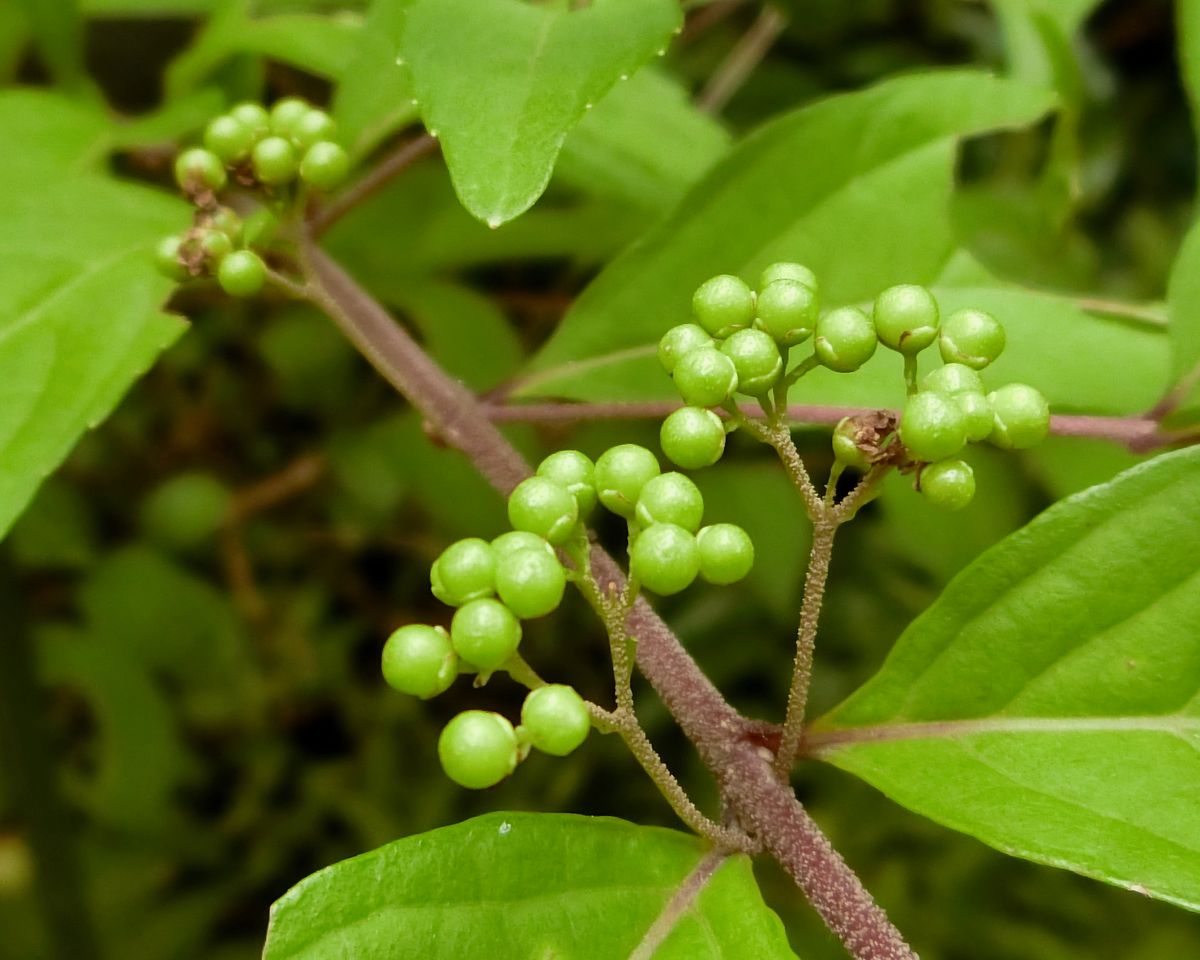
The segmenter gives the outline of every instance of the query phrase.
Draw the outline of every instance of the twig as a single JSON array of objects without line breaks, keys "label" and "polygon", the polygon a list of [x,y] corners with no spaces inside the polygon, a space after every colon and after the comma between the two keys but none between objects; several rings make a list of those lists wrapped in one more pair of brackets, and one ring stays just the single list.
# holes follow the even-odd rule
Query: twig
[{"label": "twig", "polygon": [[697,106],[705,112],[719,113],[748,79],[786,27],[787,19],[776,7],[768,5],[763,8],[758,17],[718,67],[697,99]]}]

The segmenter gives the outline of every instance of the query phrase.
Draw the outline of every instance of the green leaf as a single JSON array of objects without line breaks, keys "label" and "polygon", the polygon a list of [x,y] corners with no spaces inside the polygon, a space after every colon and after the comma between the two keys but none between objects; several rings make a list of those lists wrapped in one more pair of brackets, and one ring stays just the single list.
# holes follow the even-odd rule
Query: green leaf
[{"label": "green leaf", "polygon": [[[304,880],[273,906],[263,960],[389,960],[396,957],[448,960],[486,956],[499,960],[626,960],[677,889],[705,854],[702,843],[680,833],[610,819],[548,814],[496,813],[402,840],[328,868]],[[778,960],[793,957],[779,920],[762,902],[747,858],[734,856],[721,864],[690,907],[682,912],[665,941],[651,955],[656,960]]]},{"label": "green leaf", "polygon": [[0,165],[7,170],[19,167],[30,175],[93,171],[98,170],[104,158],[109,127],[105,115],[93,106],[45,90],[13,89],[0,93],[0,115],[6,126],[6,135],[12,143],[22,145],[21,149],[5,151]]},{"label": "green leaf", "polygon": [[1178,56],[1179,66],[1188,100],[1191,106],[1193,129],[1200,132],[1200,5],[1186,0],[1180,0],[1175,4],[1177,17]]},{"label": "green leaf", "polygon": [[1172,347],[1172,382],[1178,382],[1200,364],[1200,224],[1195,224],[1187,234],[1178,253],[1169,278],[1167,296],[1170,338]]},{"label": "green leaf", "polygon": [[71,88],[79,88],[85,81],[83,57],[83,23],[80,13],[78,0],[56,0],[52,4],[41,0],[18,0],[28,19],[39,54],[48,70],[60,85]]},{"label": "green leaf", "polygon": [[567,132],[623,77],[635,71],[663,48],[683,21],[676,0],[598,0],[572,11],[563,3],[531,5],[517,0],[411,0],[400,40],[400,50],[412,74],[412,90],[426,127],[439,138],[457,192],[464,206],[476,217],[494,227],[525,212],[544,191]]},{"label": "green leaf", "polygon": [[908,628],[876,677],[817,725],[811,741],[826,760],[867,780],[899,803],[1011,854],[1069,869],[1200,910],[1200,808],[1194,800],[1200,773],[1200,652],[1194,628],[1200,617],[1200,448],[1159,457],[1056,505],[988,552],[951,583],[940,599]]}]

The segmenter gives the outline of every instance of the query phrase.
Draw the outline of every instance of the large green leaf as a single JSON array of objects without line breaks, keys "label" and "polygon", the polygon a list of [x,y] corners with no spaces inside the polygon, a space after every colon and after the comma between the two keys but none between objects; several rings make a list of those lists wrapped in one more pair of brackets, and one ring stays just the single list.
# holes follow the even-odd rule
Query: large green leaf
[{"label": "large green leaf", "polygon": [[[274,904],[263,960],[389,960],[400,957],[447,960],[482,957],[504,960],[626,960],[678,888],[704,856],[703,844],[680,833],[603,818],[542,814],[496,813],[399,841],[313,874]],[[776,960],[793,957],[778,918],[763,904],[746,857],[733,857],[719,867],[691,905],[679,913],[666,939],[646,960]]]},{"label": "large green leaf", "polygon": [[1168,306],[1172,351],[1172,372],[1176,380],[1185,376],[1200,363],[1200,225],[1195,225],[1187,234],[1174,263],[1168,285]]},{"label": "large green leaf", "polygon": [[1192,111],[1193,129],[1200,130],[1200,5],[1188,0],[1177,0],[1176,5],[1177,16],[1178,60],[1185,88]]},{"label": "large green leaf", "polygon": [[400,39],[400,50],[411,71],[413,93],[425,125],[440,138],[459,198],[473,215],[494,227],[523,213],[545,189],[568,130],[623,77],[640,67],[663,48],[682,21],[676,0],[598,0],[573,11],[564,3],[532,5],[516,0],[411,0]]},{"label": "large green leaf", "polygon": [[811,741],[825,759],[867,780],[903,805],[1015,855],[1066,868],[1200,910],[1200,663],[1200,448],[1157,458],[1058,504],[985,554],[951,583],[940,599],[907,630],[877,676],[817,725]]}]

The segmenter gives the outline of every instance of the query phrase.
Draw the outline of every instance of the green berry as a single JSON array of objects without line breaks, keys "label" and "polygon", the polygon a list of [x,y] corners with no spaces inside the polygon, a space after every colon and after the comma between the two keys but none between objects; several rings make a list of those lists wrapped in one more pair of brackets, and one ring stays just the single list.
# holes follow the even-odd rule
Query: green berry
[{"label": "green berry", "polygon": [[497,593],[506,606],[521,620],[533,619],[548,614],[557,608],[563,596],[566,580],[564,569],[556,556],[549,552],[542,546],[517,550],[508,553],[497,562],[495,577]]},{"label": "green berry", "polygon": [[237,104],[227,114],[250,130],[256,140],[267,134],[270,129],[270,118],[266,109],[259,103],[247,101]]},{"label": "green berry", "polygon": [[261,207],[247,217],[243,226],[243,243],[248,246],[259,246],[269,244],[274,238],[280,227],[279,219],[274,212],[265,207]]},{"label": "green berry", "polygon": [[275,136],[290,138],[306,115],[313,109],[304,99],[289,97],[278,101],[272,107],[270,113],[270,130]]},{"label": "green berry", "polygon": [[689,405],[705,407],[719,405],[725,402],[738,387],[737,371],[733,359],[714,347],[701,347],[691,351],[679,360],[673,374],[675,384],[682,397]]},{"label": "green berry", "polygon": [[562,543],[570,536],[579,518],[579,509],[575,498],[566,488],[544,477],[534,476],[522,481],[508,498],[508,517],[514,529],[533,533],[556,545]]},{"label": "green berry", "polygon": [[203,231],[198,241],[199,247],[208,262],[212,264],[219,264],[225,256],[233,252],[234,244],[230,237],[222,231],[211,229]]},{"label": "green berry", "polygon": [[753,544],[747,532],[739,526],[728,523],[719,523],[702,528],[696,536],[700,562],[700,576],[707,582],[718,585],[728,585],[741,580],[748,574],[753,566],[755,555]]},{"label": "green berry", "polygon": [[537,474],[556,483],[569,491],[576,499],[580,518],[585,518],[590,515],[597,502],[594,477],[594,464],[585,454],[576,450],[563,450],[550,455],[541,462],[537,469]]},{"label": "green berry", "polygon": [[497,563],[509,555],[520,550],[535,548],[547,553],[552,557],[556,556],[554,548],[547,541],[533,533],[518,530],[507,532],[496,537],[491,543],[492,551]]},{"label": "green berry", "polygon": [[714,336],[725,337],[737,330],[751,326],[754,317],[755,299],[750,287],[738,277],[730,275],[719,275],[708,280],[696,290],[692,300],[693,312],[702,327]]},{"label": "green berry", "polygon": [[684,475],[676,472],[668,472],[652,478],[644,485],[638,500],[635,513],[637,521],[644,527],[664,523],[674,524],[694,533],[699,527],[703,517],[704,505],[703,496],[694,482]]},{"label": "green berry", "polygon": [[292,139],[301,150],[307,150],[317,143],[323,141],[332,141],[336,133],[336,124],[325,111],[311,107],[294,125],[291,135]]},{"label": "green berry", "polygon": [[952,396],[969,393],[983,394],[983,383],[977,372],[969,366],[957,363],[947,363],[931,372],[923,379],[921,389],[926,392],[937,392]]},{"label": "green berry", "polygon": [[858,422],[852,417],[845,417],[836,425],[832,438],[832,443],[835,459],[845,466],[864,471],[868,470],[871,464],[866,454],[858,445],[857,440],[860,427]]},{"label": "green berry", "polygon": [[431,585],[436,598],[451,606],[460,606],[473,600],[491,596],[495,589],[496,559],[490,543],[478,538],[467,538],[453,543],[442,552],[431,568]]},{"label": "green berry", "polygon": [[156,264],[160,272],[167,277],[178,282],[186,281],[190,276],[188,269],[179,256],[183,241],[181,237],[173,235],[162,238],[157,245],[155,251]]},{"label": "green berry", "polygon": [[776,384],[783,371],[783,361],[777,344],[769,334],[757,329],[747,329],[734,332],[721,346],[721,351],[732,360],[737,376],[737,391],[750,396],[762,396]]},{"label": "green berry", "polygon": [[899,432],[901,440],[914,460],[932,462],[945,459],[958,453],[966,443],[966,418],[954,399],[939,393],[920,393],[909,399],[900,421]]},{"label": "green berry", "polygon": [[660,432],[660,444],[667,458],[683,469],[698,469],[712,465],[720,459],[724,451],[726,439],[725,427],[720,417],[712,411],[701,407],[687,406],[674,411],[664,420]]},{"label": "green berry", "polygon": [[665,596],[677,593],[689,586],[695,580],[700,568],[700,555],[695,536],[687,530],[674,524],[662,523],[647,528],[638,535],[630,550],[630,570],[643,586],[655,593]]},{"label": "green berry", "polygon": [[946,362],[957,362],[977,370],[984,368],[996,359],[1004,350],[1006,339],[1004,328],[995,317],[985,311],[974,309],[963,309],[955,312],[944,320],[939,337],[939,351]]},{"label": "green berry", "polygon": [[492,671],[502,666],[517,650],[522,637],[521,623],[509,608],[495,599],[485,598],[472,601],[459,608],[452,619],[450,633],[452,645],[459,656],[481,671]]},{"label": "green berry", "polygon": [[806,266],[792,262],[777,262],[766,267],[760,275],[758,290],[762,291],[778,280],[790,280],[802,283],[810,288],[815,296],[819,291],[818,281],[814,272]]},{"label": "green berry", "polygon": [[238,163],[246,157],[257,139],[254,129],[246,126],[236,118],[228,114],[214,118],[206,127],[203,138],[205,146],[222,161],[227,164]]},{"label": "green berry", "polygon": [[230,491],[215,477],[207,473],[189,472],[175,475],[156,488],[146,499],[141,510],[141,521],[149,539],[169,548],[187,551],[203,545],[216,533],[229,515],[231,500]]},{"label": "green berry", "polygon": [[220,231],[228,236],[235,244],[242,238],[243,230],[243,224],[241,219],[235,211],[227,207],[220,207],[211,217],[211,228]]},{"label": "green berry", "polygon": [[983,393],[963,393],[953,397],[965,417],[967,438],[969,442],[977,442],[987,439],[992,432],[994,424],[991,407]]},{"label": "green berry", "polygon": [[519,761],[519,746],[515,730],[507,719],[493,712],[478,710],[469,710],[455,716],[443,730],[438,741],[438,754],[443,770],[450,779],[467,789],[484,789],[495,785],[511,775]]},{"label": "green berry", "polygon": [[544,686],[531,691],[526,698],[521,711],[521,721],[530,743],[541,752],[555,756],[567,756],[585,741],[591,726],[591,719],[585,701],[571,686],[558,684]]},{"label": "green berry", "polygon": [[1024,449],[1034,446],[1046,437],[1049,431],[1050,411],[1044,396],[1036,389],[1025,384],[1013,383],[1004,386],[988,395],[987,399],[993,414],[993,430],[988,438],[993,444],[1006,449]]},{"label": "green berry", "polygon": [[336,189],[345,179],[350,167],[349,156],[341,146],[330,141],[321,140],[315,143],[307,149],[300,164],[300,174],[304,181],[319,190],[327,192]]},{"label": "green berry", "polygon": [[217,279],[223,290],[231,296],[244,297],[254,296],[263,288],[266,278],[266,267],[260,257],[251,250],[237,250],[222,259],[218,268]]},{"label": "green berry", "polygon": [[936,301],[928,289],[914,284],[902,284],[887,289],[879,295],[875,302],[873,320],[879,339],[884,345],[905,355],[915,355],[932,343],[938,334],[939,312]]},{"label": "green berry", "polygon": [[436,696],[449,688],[458,674],[458,658],[453,649],[450,638],[443,628],[416,624],[409,624],[394,631],[385,643],[382,653],[382,670],[386,683],[400,692],[426,699]]},{"label": "green berry", "polygon": [[255,144],[251,156],[251,164],[255,176],[261,183],[274,186],[290,182],[295,176],[298,165],[295,149],[291,142],[280,136],[269,136]]},{"label": "green berry", "polygon": [[760,289],[756,302],[756,326],[767,333],[781,346],[794,346],[806,340],[811,334],[818,317],[818,303],[815,290],[807,284],[795,279],[778,279]]},{"label": "green berry", "polygon": [[929,464],[920,470],[918,482],[920,492],[932,503],[939,507],[952,511],[961,509],[970,503],[975,493],[976,486],[972,468],[965,462],[959,459],[948,459]]},{"label": "green berry", "polygon": [[872,321],[863,311],[855,307],[842,307],[832,311],[817,320],[815,328],[816,335],[814,343],[815,354],[822,365],[836,372],[846,373],[855,371],[874,355],[879,339]]},{"label": "green berry", "polygon": [[712,337],[700,325],[688,323],[675,326],[668,330],[660,340],[658,347],[658,359],[668,374],[673,372],[679,360],[693,349],[713,345]]},{"label": "green berry", "polygon": [[644,447],[633,444],[621,444],[607,450],[596,461],[594,474],[597,493],[600,501],[608,510],[628,519],[634,518],[636,504],[646,483],[661,472],[660,465],[652,452]]},{"label": "green berry", "polygon": [[183,152],[176,160],[174,170],[177,183],[186,193],[194,193],[204,190],[219,191],[227,184],[227,176],[224,164],[218,156],[209,150],[198,148],[193,148]]}]

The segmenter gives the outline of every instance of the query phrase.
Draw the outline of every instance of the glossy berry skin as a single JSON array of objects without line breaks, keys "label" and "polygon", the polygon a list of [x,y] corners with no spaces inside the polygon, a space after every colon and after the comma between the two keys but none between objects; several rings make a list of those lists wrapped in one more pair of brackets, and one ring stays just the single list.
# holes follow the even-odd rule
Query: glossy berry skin
[{"label": "glossy berry skin", "polygon": [[342,184],[348,174],[350,166],[349,156],[341,146],[330,141],[322,140],[315,143],[305,152],[299,168],[300,175],[304,181],[316,189],[325,192],[332,191]]},{"label": "glossy berry skin", "polygon": [[988,439],[992,443],[1005,449],[1026,449],[1042,441],[1049,433],[1050,411],[1044,396],[1036,388],[1023,384],[1013,383],[1004,386],[988,395],[987,399],[993,414],[993,429]]},{"label": "glossy berry skin", "polygon": [[288,138],[293,136],[297,128],[306,115],[314,109],[305,101],[295,97],[289,97],[277,101],[272,107],[270,113],[270,131],[277,136]]},{"label": "glossy berry skin", "polygon": [[179,256],[183,241],[179,236],[172,235],[163,238],[157,245],[155,251],[156,264],[160,272],[165,276],[178,282],[189,280],[190,274],[186,266],[180,261]]},{"label": "glossy berry skin", "polygon": [[830,312],[816,321],[815,330],[814,352],[822,365],[836,372],[848,373],[857,370],[873,356],[878,344],[878,338],[873,322],[863,311],[855,307],[841,307]]},{"label": "glossy berry skin", "polygon": [[259,141],[254,147],[251,154],[251,164],[255,177],[263,184],[274,186],[289,182],[295,177],[298,165],[296,152],[291,142],[279,136],[269,136]]},{"label": "glossy berry skin", "polygon": [[886,346],[905,355],[914,355],[929,346],[938,335],[939,323],[939,312],[937,304],[930,291],[919,285],[903,284],[889,288],[881,293],[875,301],[873,320],[879,340]]},{"label": "glossy berry skin", "polygon": [[321,141],[332,141],[336,133],[336,125],[332,118],[324,111],[316,108],[309,108],[294,125],[290,134],[291,138],[301,150],[306,150]]},{"label": "glossy berry skin", "polygon": [[519,760],[519,746],[515,730],[507,719],[493,712],[478,710],[469,710],[455,716],[443,730],[438,741],[438,754],[443,770],[450,779],[467,789],[484,789],[498,784],[514,771]]},{"label": "glossy berry skin", "polygon": [[211,228],[226,234],[235,244],[241,239],[243,232],[243,222],[235,211],[227,207],[221,207],[211,216]]},{"label": "glossy berry skin", "polygon": [[794,346],[806,340],[812,333],[818,317],[819,310],[817,297],[813,288],[799,280],[783,278],[775,281],[760,289],[757,297],[755,326],[769,335],[781,346]]},{"label": "glossy berry skin", "polygon": [[243,297],[253,296],[260,292],[266,282],[266,266],[257,254],[249,250],[237,250],[221,259],[217,275],[218,283],[226,293],[232,296]]},{"label": "glossy berry skin", "polygon": [[661,467],[652,452],[644,447],[634,444],[621,444],[608,449],[596,461],[594,475],[596,488],[600,502],[612,512],[631,520],[634,516],[636,504],[646,483],[661,472]]},{"label": "glossy berry skin", "polygon": [[698,469],[712,465],[720,459],[725,449],[726,433],[724,424],[719,416],[711,410],[699,407],[687,406],[674,411],[664,420],[660,432],[660,444],[667,458],[683,469]]},{"label": "glossy berry skin", "polygon": [[637,537],[630,550],[630,573],[637,578],[644,587],[657,594],[665,596],[680,592],[694,581],[700,570],[700,555],[695,536],[684,528],[672,524],[665,523],[654,525],[642,531]]},{"label": "glossy berry skin", "polygon": [[701,347],[690,352],[680,359],[675,368],[673,376],[675,384],[684,401],[690,405],[703,407],[716,406],[725,402],[738,387],[737,370],[733,360],[723,352],[713,347]]},{"label": "glossy berry skin", "polygon": [[544,477],[534,476],[522,481],[508,498],[508,517],[514,529],[536,534],[552,544],[561,544],[570,536],[579,518],[579,510],[575,497],[564,487]]},{"label": "glossy berry skin", "polygon": [[704,527],[695,535],[699,553],[701,578],[710,583],[718,585],[728,585],[743,579],[753,567],[755,556],[753,544],[747,532],[735,524],[719,523]]},{"label": "glossy berry skin", "polygon": [[642,489],[635,511],[636,520],[644,527],[649,527],[657,523],[667,523],[674,524],[694,533],[698,529],[703,518],[704,505],[703,496],[694,482],[684,475],[676,472],[669,472],[650,479]]},{"label": "glossy berry skin", "polygon": [[176,160],[174,170],[176,181],[185,192],[192,193],[203,190],[219,191],[227,184],[227,176],[224,164],[217,155],[208,150],[200,148],[193,148],[183,152]]},{"label": "glossy berry skin", "polygon": [[198,244],[205,257],[210,264],[217,264],[234,249],[233,242],[227,234],[219,230],[209,229],[200,236]]},{"label": "glossy berry skin", "polygon": [[586,739],[591,727],[591,719],[585,701],[572,687],[553,683],[531,691],[526,698],[521,711],[521,722],[527,737],[532,746],[542,752],[554,756],[566,756],[579,747]]},{"label": "glossy berry skin", "polygon": [[385,643],[382,653],[382,672],[388,685],[403,693],[426,699],[436,696],[450,688],[458,674],[458,658],[452,647],[449,635],[443,628],[417,624],[409,624],[394,631]]},{"label": "glossy berry skin", "polygon": [[713,336],[725,337],[736,331],[750,326],[753,322],[755,306],[754,293],[747,284],[738,277],[731,275],[719,275],[706,281],[696,290],[692,302],[693,312],[700,325]]},{"label": "glossy berry skin", "polygon": [[982,380],[973,368],[959,363],[951,362],[933,370],[923,379],[921,389],[925,392],[938,392],[948,395],[958,395],[968,393],[982,394],[983,390]]},{"label": "glossy berry skin", "polygon": [[205,147],[226,164],[233,164],[245,159],[257,139],[254,129],[248,127],[231,115],[226,114],[215,118],[207,125],[203,138]]},{"label": "glossy berry skin", "polygon": [[859,429],[858,423],[852,417],[845,417],[835,427],[832,438],[832,445],[836,461],[844,465],[864,472],[870,468],[871,464],[867,456],[857,444],[857,436]]},{"label": "glossy berry skin", "polygon": [[566,582],[565,572],[557,557],[548,553],[542,546],[511,551],[497,562],[495,579],[497,593],[506,606],[520,619],[527,620],[543,616],[555,610],[561,602]]},{"label": "glossy berry skin", "polygon": [[431,567],[431,584],[435,597],[450,606],[460,606],[473,600],[491,596],[495,589],[496,559],[490,543],[478,538],[468,538],[455,542],[446,548]]},{"label": "glossy berry skin", "polygon": [[929,464],[919,472],[919,490],[934,505],[951,511],[960,510],[969,504],[974,497],[976,485],[972,468],[965,462],[959,459],[948,459]]},{"label": "glossy berry skin", "polygon": [[452,619],[450,633],[453,648],[461,658],[481,671],[489,672],[499,668],[517,651],[522,637],[522,630],[519,620],[503,603],[491,598],[473,600],[459,608]]},{"label": "glossy berry skin", "polygon": [[577,450],[563,450],[550,455],[541,462],[536,471],[537,475],[544,477],[565,488],[575,497],[581,519],[590,515],[597,502],[594,477],[594,465],[589,457]]},{"label": "glossy berry skin", "polygon": [[1004,350],[1006,339],[1004,328],[995,317],[985,311],[974,309],[963,309],[953,313],[944,320],[939,337],[939,350],[946,363],[955,362],[979,370],[993,362]]},{"label": "glossy berry skin", "polygon": [[749,396],[760,396],[769,391],[778,381],[783,371],[783,360],[775,340],[762,330],[748,329],[735,332],[722,344],[721,351],[733,361],[737,375],[738,391]]},{"label": "glossy berry skin", "polygon": [[958,453],[966,443],[966,418],[953,398],[939,393],[920,393],[909,399],[900,421],[899,432],[901,440],[914,460],[932,462],[945,459]]},{"label": "glossy berry skin", "polygon": [[993,431],[994,423],[991,407],[983,393],[963,393],[954,396],[954,400],[964,414],[968,442],[979,442],[987,439]]},{"label": "glossy berry skin", "polygon": [[777,262],[766,267],[760,275],[758,290],[762,291],[778,280],[788,280],[797,281],[809,287],[815,295],[819,292],[818,281],[814,272],[802,264],[791,262]]},{"label": "glossy berry skin", "polygon": [[658,350],[658,358],[666,373],[671,374],[682,357],[692,350],[700,347],[713,346],[713,340],[709,333],[697,324],[689,323],[675,326],[668,330],[659,341]]},{"label": "glossy berry skin", "polygon": [[249,101],[238,104],[231,108],[228,115],[250,130],[256,140],[267,134],[270,129],[270,117],[268,112],[261,104]]},{"label": "glossy berry skin", "polygon": [[556,556],[554,548],[546,541],[535,534],[524,531],[510,531],[496,537],[491,543],[492,551],[497,563],[512,553],[526,549],[540,549],[552,557]]}]

